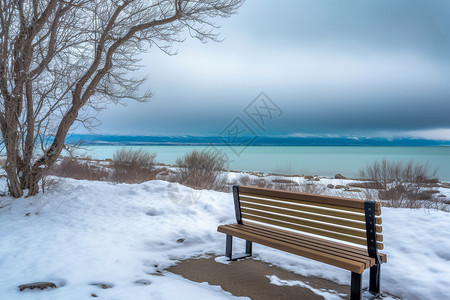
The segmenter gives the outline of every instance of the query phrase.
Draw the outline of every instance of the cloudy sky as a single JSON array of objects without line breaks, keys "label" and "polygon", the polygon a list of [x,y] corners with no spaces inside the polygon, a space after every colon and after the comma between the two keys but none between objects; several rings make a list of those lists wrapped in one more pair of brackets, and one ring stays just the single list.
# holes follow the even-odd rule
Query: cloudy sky
[{"label": "cloudy sky", "polygon": [[[202,44],[196,40],[189,39],[175,46],[179,54],[171,57],[154,48],[143,57],[141,74],[149,76],[143,89],[150,89],[155,95],[149,103],[129,103],[125,106],[112,106],[98,117],[103,124],[94,132],[101,134],[150,135],[218,135],[237,117],[258,134],[292,136],[317,136],[414,137],[450,140],[450,1],[434,0],[384,0],[372,1],[350,0],[247,0],[241,8],[239,14],[225,20],[219,20],[223,42]],[[254,124],[244,110],[263,91],[280,110],[262,129]]]}]

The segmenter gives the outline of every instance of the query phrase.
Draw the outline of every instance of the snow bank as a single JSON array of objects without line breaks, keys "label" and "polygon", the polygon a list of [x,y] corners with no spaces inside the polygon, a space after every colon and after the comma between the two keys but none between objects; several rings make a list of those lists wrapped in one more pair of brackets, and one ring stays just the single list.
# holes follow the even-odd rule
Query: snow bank
[{"label": "snow bank", "polygon": [[[191,189],[161,181],[149,182],[137,185],[82,181],[64,179],[64,184],[57,190],[29,198],[18,199],[0,211],[0,235],[1,239],[0,258],[0,293],[2,299],[42,299],[44,294],[46,299],[85,299],[94,294],[112,299],[197,299],[199,294],[209,299],[228,299],[233,297],[219,288],[190,282],[178,276],[166,274],[160,277],[158,272],[184,258],[211,252],[222,253],[224,239],[216,230],[218,223],[232,222],[233,210],[228,194],[202,191],[200,200],[190,206],[175,205],[177,194],[189,193]],[[53,281],[60,287],[53,290],[40,291],[28,290],[19,293],[17,285],[38,281]],[[103,283],[114,286],[106,290],[94,285],[94,283]]]},{"label": "snow bank", "polygon": [[[153,181],[140,184],[117,184],[63,179],[59,188],[36,197],[17,199],[0,210],[0,236],[1,240],[0,257],[0,294],[2,299],[88,299],[92,294],[110,299],[191,299],[201,296],[207,299],[229,299],[234,297],[220,288],[192,282],[162,270],[182,259],[205,254],[224,254],[225,235],[216,232],[217,225],[235,221],[232,194],[209,191],[195,191],[177,184],[160,181]],[[383,230],[388,263],[382,266],[382,291],[407,299],[442,299],[447,298],[450,284],[450,213],[437,211],[383,208]],[[256,244],[254,250],[256,258],[306,276],[319,276],[344,284],[350,284],[350,272]],[[18,285],[38,281],[53,281],[60,287],[52,290],[19,292]],[[113,287],[106,289],[100,288],[94,283],[104,283]],[[12,199],[1,198],[3,205]],[[367,285],[367,270],[362,284]],[[242,240],[234,247],[244,247]]]},{"label": "snow bank", "polygon": [[266,275],[269,279],[271,284],[277,285],[280,286],[300,286],[309,289],[315,293],[317,295],[321,296],[326,300],[339,300],[349,295],[343,294],[339,294],[335,291],[330,291],[323,289],[317,289],[312,287],[308,284],[304,282],[296,280],[282,280],[277,277],[278,276],[273,275],[269,276],[270,275]]}]

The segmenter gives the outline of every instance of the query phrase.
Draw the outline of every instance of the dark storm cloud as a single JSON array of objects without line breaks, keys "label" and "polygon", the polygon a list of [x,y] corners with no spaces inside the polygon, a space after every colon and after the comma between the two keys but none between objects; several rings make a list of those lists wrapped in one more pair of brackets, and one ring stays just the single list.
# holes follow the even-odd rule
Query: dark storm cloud
[{"label": "dark storm cloud", "polygon": [[[337,101],[332,103],[324,103],[318,100],[315,105],[305,106],[301,105],[283,106],[288,108],[286,113],[276,126],[279,134],[285,128],[289,126],[295,132],[339,134],[355,134],[362,135],[376,131],[386,131],[393,130],[400,131],[421,130],[437,128],[450,128],[449,108],[448,101],[449,95],[441,100],[446,104],[438,105],[434,104],[430,105],[425,98],[419,98],[413,97],[406,99],[409,101],[400,101],[394,98],[383,101],[379,99],[370,97],[350,105],[343,105],[344,102]],[[308,102],[314,102],[314,99],[309,99]]]},{"label": "dark storm cloud", "polygon": [[450,1],[432,0],[427,1],[419,0],[387,0],[369,1],[351,0],[339,1],[331,0],[325,1],[309,0],[287,1],[265,1],[248,1],[243,9],[247,18],[240,18],[238,22],[230,22],[235,30],[251,39],[264,40],[267,44],[281,42],[289,44],[296,43],[312,43],[333,45],[348,43],[350,47],[370,47],[380,49],[405,49],[415,51],[423,51],[436,58],[442,58],[448,60],[450,47],[449,27],[450,23]]},{"label": "dark storm cloud", "polygon": [[265,91],[286,112],[281,118],[274,121],[264,134],[294,134],[373,135],[379,133],[399,132],[407,135],[417,131],[426,137],[426,130],[436,130],[429,136],[447,135],[450,125],[450,1],[388,0],[369,1],[351,0],[342,1],[292,0],[279,1],[259,0],[248,0],[237,15],[223,21],[222,35],[227,39],[220,44],[210,43],[205,45],[189,40],[178,46],[180,55],[169,57],[154,49],[144,56],[143,64],[147,66],[140,73],[150,76],[146,87],[155,92],[152,102],[111,109],[102,116],[103,132],[129,134],[165,134],[186,135],[218,134],[234,117],[241,116],[244,108],[261,91]]}]

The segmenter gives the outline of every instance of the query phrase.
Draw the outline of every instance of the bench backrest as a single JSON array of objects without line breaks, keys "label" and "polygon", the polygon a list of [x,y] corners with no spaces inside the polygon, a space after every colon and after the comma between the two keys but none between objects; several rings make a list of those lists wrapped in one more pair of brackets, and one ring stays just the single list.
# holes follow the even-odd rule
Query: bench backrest
[{"label": "bench backrest", "polygon": [[337,197],[318,195],[245,186],[233,186],[237,222],[241,224],[246,220],[254,221],[286,228],[293,230],[360,245],[367,246],[370,257],[377,257],[377,249],[383,249],[381,219],[381,207],[379,202]]}]

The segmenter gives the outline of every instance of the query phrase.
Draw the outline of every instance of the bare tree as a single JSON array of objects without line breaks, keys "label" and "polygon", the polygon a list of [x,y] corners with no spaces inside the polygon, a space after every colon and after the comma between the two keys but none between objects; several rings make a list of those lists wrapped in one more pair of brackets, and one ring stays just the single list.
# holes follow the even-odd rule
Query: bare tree
[{"label": "bare tree", "polygon": [[136,91],[145,78],[140,79],[130,78],[128,74],[138,68],[138,55],[154,46],[172,55],[172,43],[183,41],[182,36],[187,33],[203,42],[210,40],[218,41],[217,25],[213,22],[216,17],[228,17],[236,13],[243,0],[33,0],[0,0],[0,21],[1,25],[0,42],[0,126],[7,159],[4,167],[7,174],[9,192],[14,197],[21,197],[27,189],[30,196],[39,193],[39,180],[55,162],[63,149],[66,136],[76,122],[89,126],[89,108],[100,109],[107,101],[118,102],[123,99],[133,99],[143,102],[150,97],[149,93],[140,96]]}]

